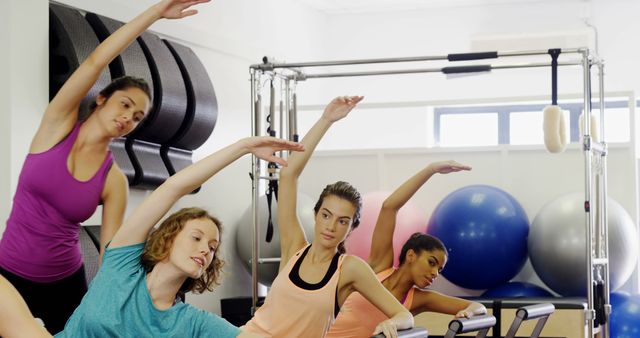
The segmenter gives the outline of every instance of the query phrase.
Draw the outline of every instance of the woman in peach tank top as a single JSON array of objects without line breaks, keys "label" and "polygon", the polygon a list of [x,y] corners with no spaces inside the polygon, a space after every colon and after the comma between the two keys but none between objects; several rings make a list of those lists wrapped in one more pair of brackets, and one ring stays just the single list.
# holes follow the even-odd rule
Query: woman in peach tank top
[{"label": "woman in peach tank top", "polygon": [[[432,236],[415,232],[404,244],[399,257],[399,268],[393,268],[393,238],[398,210],[408,201],[427,180],[437,173],[444,174],[472,169],[454,161],[445,161],[432,163],[420,171],[400,186],[384,201],[375,226],[368,262],[382,284],[395,297],[402,302],[405,308],[416,314],[426,311],[430,311],[455,315],[455,317],[469,317],[487,313],[483,304],[445,295],[431,290],[425,290],[439,274],[446,263],[447,255],[445,247],[441,241]],[[337,338],[370,337],[370,333],[376,322],[388,318],[360,295],[354,292],[345,302],[335,322],[326,337]]]},{"label": "woman in peach tank top", "polygon": [[361,196],[355,188],[346,182],[337,182],[325,188],[314,208],[315,214],[314,239],[308,244],[296,213],[298,179],[319,141],[333,123],[343,118],[363,99],[359,96],[337,97],[329,103],[321,117],[309,131],[301,142],[306,151],[290,154],[287,166],[280,171],[278,195],[277,216],[280,234],[281,254],[279,273],[275,279],[263,306],[256,311],[255,316],[241,329],[266,337],[300,337],[317,338],[324,337],[343,303],[351,293],[358,291],[387,316],[371,330],[370,334],[383,332],[386,337],[397,337],[397,329],[407,329],[413,327],[413,316],[379,282],[369,266],[360,258],[344,254],[344,240],[359,223]]}]

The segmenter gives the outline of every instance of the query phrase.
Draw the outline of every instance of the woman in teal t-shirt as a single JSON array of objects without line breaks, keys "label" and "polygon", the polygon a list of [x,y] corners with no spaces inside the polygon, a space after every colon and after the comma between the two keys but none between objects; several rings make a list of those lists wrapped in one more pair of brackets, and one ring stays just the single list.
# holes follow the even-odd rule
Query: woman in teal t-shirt
[{"label": "woman in teal t-shirt", "polygon": [[[175,300],[180,291],[185,292],[211,290],[218,280],[223,263],[216,254],[220,244],[221,223],[215,218],[200,208],[185,208],[171,215],[155,230],[151,231],[157,223],[175,203],[178,199],[196,189],[219,171],[243,155],[250,153],[267,161],[287,165],[284,160],[272,154],[282,150],[300,151],[304,148],[300,144],[270,137],[251,137],[239,141],[201,160],[173,175],[146,198],[125,221],[108,245],[101,267],[81,303],[57,337],[202,337],[232,337],[257,338],[254,334],[243,332],[220,317]],[[26,336],[50,337],[37,323],[15,289],[4,279],[0,277],[0,297],[11,307],[10,311],[0,309],[0,336],[7,338]]]},{"label": "woman in teal t-shirt", "polygon": [[219,171],[243,155],[250,153],[267,161],[286,165],[285,161],[272,154],[281,150],[301,150],[302,146],[296,143],[269,137],[254,137],[241,140],[203,159],[173,175],[142,202],[125,221],[108,245],[101,268],[92,283],[88,292],[61,332],[55,337],[98,337],[115,336],[148,337],[199,337],[203,336],[228,337],[257,337],[252,334],[242,332],[224,319],[175,300],[180,291],[186,292],[210,290],[217,282],[222,264],[216,253],[220,244],[221,223],[202,209],[194,208],[183,209],[171,215],[155,230],[151,232],[155,225],[175,203],[178,199],[196,189]]}]

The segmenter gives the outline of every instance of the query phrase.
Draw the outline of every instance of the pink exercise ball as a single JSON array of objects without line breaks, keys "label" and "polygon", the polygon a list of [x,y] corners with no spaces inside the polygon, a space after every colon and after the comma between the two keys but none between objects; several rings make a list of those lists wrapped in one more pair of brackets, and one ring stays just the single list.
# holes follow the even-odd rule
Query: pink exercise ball
[{"label": "pink exercise ball", "polygon": [[[369,257],[372,238],[377,219],[384,201],[390,194],[390,192],[382,191],[367,193],[363,195],[363,205],[361,213],[361,223],[350,235],[346,241],[346,245],[347,253],[358,256],[365,260]],[[398,212],[393,240],[394,258],[394,266],[398,266],[400,252],[407,239],[415,232],[424,232],[428,219],[425,213],[413,203],[409,201]]]}]

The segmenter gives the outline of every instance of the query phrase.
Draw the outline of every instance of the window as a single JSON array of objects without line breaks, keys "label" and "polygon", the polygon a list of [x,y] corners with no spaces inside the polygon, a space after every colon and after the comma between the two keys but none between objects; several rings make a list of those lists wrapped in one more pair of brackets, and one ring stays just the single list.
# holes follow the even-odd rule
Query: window
[{"label": "window", "polygon": [[[544,140],[543,127],[543,111],[547,104],[514,104],[512,105],[489,106],[449,107],[434,108],[434,126],[435,144],[442,146],[476,146],[496,144],[524,145],[529,144],[543,144]],[[608,143],[630,141],[630,119],[628,105],[628,101],[617,100],[605,103],[605,136]],[[580,133],[579,118],[583,110],[583,102],[562,102],[558,104],[564,112],[566,124],[566,134],[570,136],[570,142],[574,143],[579,141]],[[599,125],[599,109],[592,109],[592,114],[595,114]]]},{"label": "window", "polygon": [[[605,138],[608,143],[615,142],[630,142],[630,115],[628,107],[610,108],[605,107]],[[600,124],[600,109],[593,109],[591,114],[595,114],[598,127]]]},{"label": "window", "polygon": [[[318,150],[404,149],[413,148],[494,146],[501,145],[544,145],[543,124],[543,112],[548,103],[544,102],[522,102],[488,105],[450,106],[432,107],[425,103],[412,102],[394,105],[387,103],[371,106],[359,107],[346,118],[333,126],[318,146]],[[611,98],[605,105],[605,134],[607,143],[631,142],[631,120],[628,97]],[[560,102],[560,106],[564,113],[568,135],[571,143],[577,143],[580,139],[579,118],[583,110],[583,102],[578,100]],[[302,138],[315,122],[321,117],[322,111],[320,106],[310,106],[298,110],[298,133]],[[594,104],[592,111],[599,121],[599,104]]]},{"label": "window", "polygon": [[498,144],[498,113],[472,113],[470,114],[450,114],[443,116],[440,122],[440,127],[443,132],[438,143],[442,146],[485,146]]}]

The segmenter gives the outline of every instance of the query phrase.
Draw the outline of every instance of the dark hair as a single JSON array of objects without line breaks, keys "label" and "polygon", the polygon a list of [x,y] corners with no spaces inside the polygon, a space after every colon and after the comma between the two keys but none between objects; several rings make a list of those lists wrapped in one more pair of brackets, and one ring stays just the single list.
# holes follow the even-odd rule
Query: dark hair
[{"label": "dark hair", "polygon": [[[149,98],[151,101],[152,97],[150,88],[148,84],[144,79],[131,76],[123,76],[113,80],[113,81],[98,93],[105,98],[105,101],[109,99],[115,91],[128,89],[129,88],[137,88],[142,90]],[[96,99],[89,105],[89,114],[94,111],[97,106]]]},{"label": "dark hair", "polygon": [[433,251],[438,250],[443,251],[447,256],[448,254],[446,248],[442,241],[435,237],[424,233],[416,232],[410,236],[403,246],[399,258],[399,265],[403,265],[408,250],[413,250],[416,254],[420,254],[423,251]]},{"label": "dark hair", "polygon": [[[317,214],[325,198],[329,196],[335,196],[345,200],[353,204],[356,209],[353,218],[351,228],[352,230],[358,227],[360,223],[360,214],[362,207],[362,199],[361,195],[355,187],[348,183],[343,181],[338,181],[325,187],[314,207],[315,214]],[[338,252],[342,254],[346,252],[344,242],[341,242],[338,246]]]},{"label": "dark hair", "polygon": [[[195,219],[209,219],[217,226],[221,241],[222,237],[222,226],[220,221],[205,210],[193,207],[194,208],[184,208],[171,215],[154,230],[151,233],[145,244],[141,259],[141,263],[147,273],[151,271],[157,263],[169,257],[172,245],[178,233],[183,229],[186,222]],[[193,291],[200,294],[206,290],[212,291],[214,286],[219,284],[219,279],[224,263],[217,254],[221,248],[218,244],[211,263],[206,269],[204,273],[197,279],[193,279],[188,277],[181,287],[179,292],[188,292]]]}]

